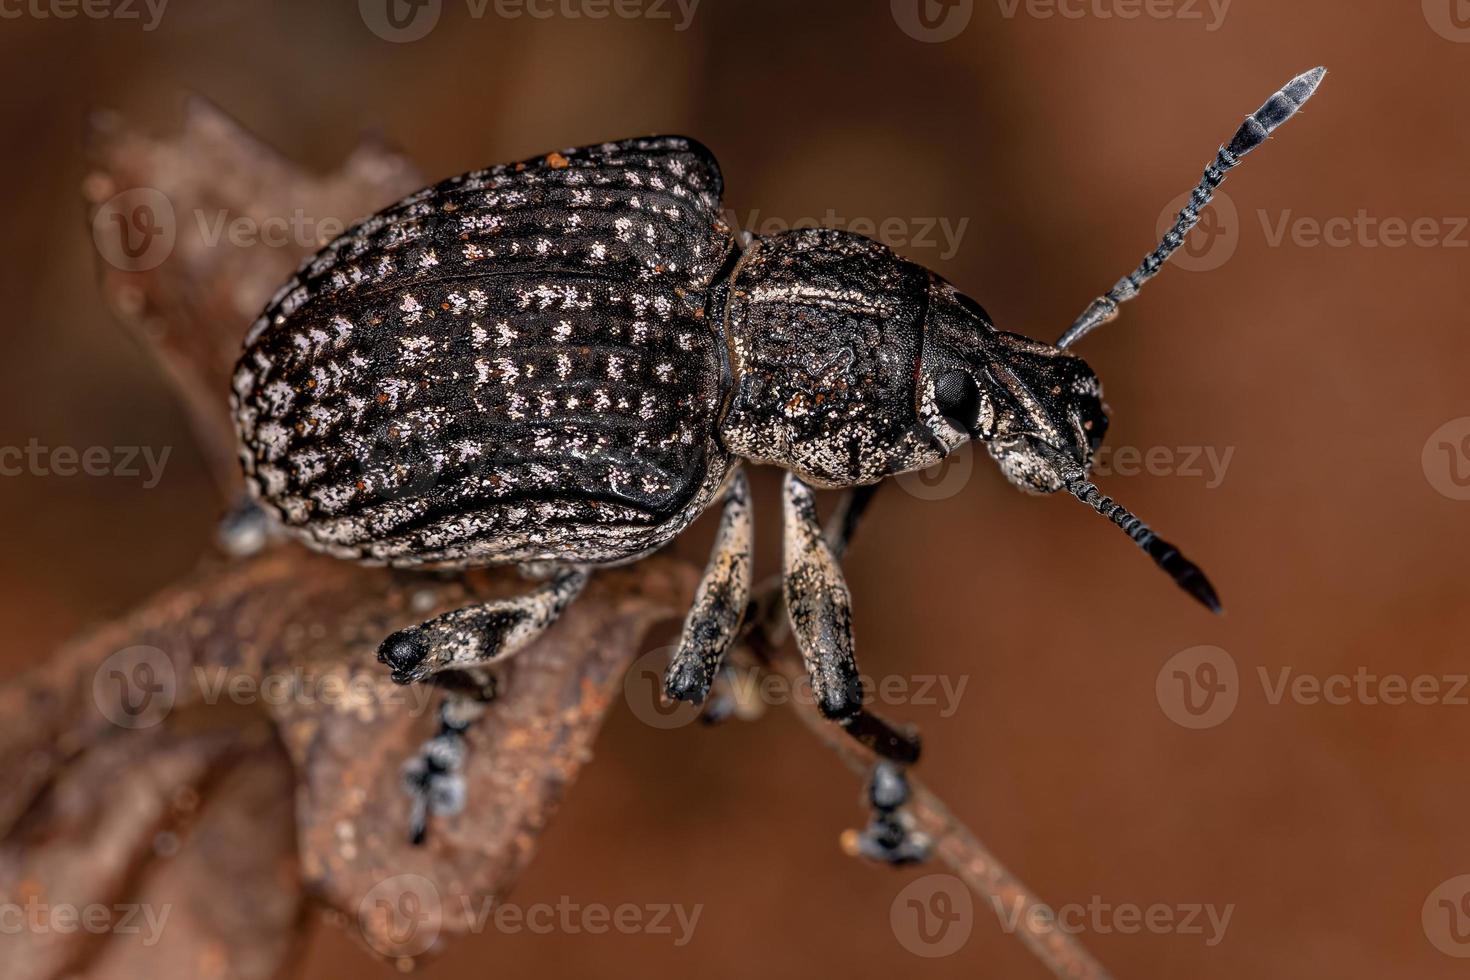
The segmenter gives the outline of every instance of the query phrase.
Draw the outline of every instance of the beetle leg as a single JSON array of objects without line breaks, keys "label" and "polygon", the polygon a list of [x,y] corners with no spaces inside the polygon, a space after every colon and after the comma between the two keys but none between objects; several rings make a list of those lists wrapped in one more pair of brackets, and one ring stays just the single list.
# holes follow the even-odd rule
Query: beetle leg
[{"label": "beetle leg", "polygon": [[853,837],[853,849],[857,854],[874,861],[896,865],[920,862],[928,857],[933,843],[927,835],[914,829],[912,817],[903,810],[910,798],[910,788],[902,767],[888,761],[879,761],[874,768],[867,788],[867,802],[872,811],[869,825]]},{"label": "beetle leg", "polygon": [[684,625],[678,648],[671,661],[665,677],[665,692],[673,699],[702,703],[708,694],[716,673],[737,635],[746,611],[750,593],[752,538],[749,485],[743,470],[736,470],[725,495],[723,512],[711,555]]},{"label": "beetle leg", "polygon": [[[859,524],[877,490],[884,484],[878,483],[845,490],[825,526],[824,536],[835,559],[841,561]],[[764,581],[754,591],[754,597],[747,623],[749,627],[763,630],[768,638],[778,645],[785,640],[786,618],[783,606],[779,599],[781,591],[780,576],[775,576],[770,580]]]},{"label": "beetle leg", "polygon": [[783,555],[783,588],[789,621],[812,684],[816,702],[823,715],[832,720],[850,719],[860,712],[863,694],[853,651],[850,595],[837,561],[823,535],[811,489],[792,473],[787,473],[783,487],[784,544]]},{"label": "beetle leg", "polygon": [[824,533],[829,547],[838,562],[843,558],[859,523],[877,491],[884,484],[876,483],[852,488],[845,491],[836,509],[829,519]]},{"label": "beetle leg", "polygon": [[264,508],[243,492],[226,514],[222,516],[216,527],[216,543],[230,558],[244,558],[258,553],[274,540],[279,540],[283,535],[280,525],[271,519]]},{"label": "beetle leg", "polygon": [[401,781],[410,798],[409,841],[417,846],[425,841],[429,816],[452,816],[462,811],[465,801],[464,761],[467,751],[466,731],[483,716],[495,693],[494,679],[484,671],[473,670],[446,674],[434,681],[447,690],[438,710],[439,727],[436,735],[423,743],[417,754],[405,763],[401,771]]},{"label": "beetle leg", "polygon": [[918,737],[900,730],[863,708],[863,690],[853,651],[850,595],[836,558],[818,520],[812,490],[796,476],[788,472],[784,485],[784,562],[783,587],[789,621],[808,672],[817,704],[824,716],[840,723],[847,732],[881,757],[904,765],[915,762],[919,753]]},{"label": "beetle leg", "polygon": [[444,671],[461,670],[502,660],[534,641],[553,623],[584,586],[589,573],[580,569],[565,570],[536,590],[517,597],[462,608],[388,636],[379,647],[378,660],[392,668],[392,679],[399,684],[412,683]]}]

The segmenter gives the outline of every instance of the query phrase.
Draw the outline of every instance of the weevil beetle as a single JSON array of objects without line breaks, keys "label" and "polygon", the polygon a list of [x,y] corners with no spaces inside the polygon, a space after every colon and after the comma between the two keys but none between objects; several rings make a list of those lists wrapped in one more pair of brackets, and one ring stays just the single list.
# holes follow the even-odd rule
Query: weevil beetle
[{"label": "weevil beetle", "polygon": [[[665,681],[670,697],[702,702],[740,626],[750,598],[751,518],[742,461],[784,467],[784,591],[788,615],[821,709],[890,758],[912,762],[917,748],[864,712],[850,629],[850,603],[832,542],[818,525],[811,487],[858,488],[935,463],[970,439],[982,441],[1008,481],[1031,493],[1068,491],[1117,524],[1192,596],[1218,612],[1216,593],[1199,568],[1088,482],[1091,459],[1109,424],[1098,378],[1069,347],[1115,314],[1182,242],[1225,174],[1309,99],[1325,72],[1320,68],[1297,77],[1252,114],[1215,157],[1174,225],[1140,267],[1090,305],[1054,346],[998,330],[982,307],[943,279],[864,236],[814,228],[741,241],[721,217],[723,177],[704,146],[681,136],[633,139],[560,152],[450,178],[368,218],[322,249],[282,288],[250,330],[233,381],[233,405],[248,488],[266,511],[313,549],[362,562],[443,570],[510,563],[535,568],[545,581],[520,598],[467,607],[389,636],[379,649],[395,680],[489,684],[487,669],[536,638],[577,595],[592,568],[635,560],[665,545],[722,496],[724,503],[714,549]],[[454,809],[451,739],[472,720],[462,706],[444,720],[443,743],[409,773],[423,801],[414,818]],[[890,779],[882,812],[897,810]]]}]

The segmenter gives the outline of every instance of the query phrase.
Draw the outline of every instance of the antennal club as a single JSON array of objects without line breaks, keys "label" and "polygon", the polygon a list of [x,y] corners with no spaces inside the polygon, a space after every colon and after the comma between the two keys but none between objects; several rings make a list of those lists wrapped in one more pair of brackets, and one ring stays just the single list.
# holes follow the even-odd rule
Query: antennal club
[{"label": "antennal club", "polygon": [[1098,327],[1116,318],[1120,304],[1134,297],[1183,243],[1228,171],[1237,166],[1242,158],[1265,141],[1269,134],[1294,115],[1316,90],[1326,72],[1325,68],[1317,67],[1296,77],[1267,100],[1257,111],[1247,118],[1227,145],[1222,146],[1171,227],[1159,244],[1134,271],[1118,281],[1107,293],[1094,300],[1057,342],[1057,348],[1067,348]]},{"label": "antennal club", "polygon": [[1184,590],[1217,615],[1223,611],[1217,593],[1201,569],[1181,554],[1177,547],[1157,535],[1141,520],[1126,509],[1101,493],[1096,486],[1080,476],[1071,476],[1064,481],[1063,486],[1081,501],[1118,526]]}]

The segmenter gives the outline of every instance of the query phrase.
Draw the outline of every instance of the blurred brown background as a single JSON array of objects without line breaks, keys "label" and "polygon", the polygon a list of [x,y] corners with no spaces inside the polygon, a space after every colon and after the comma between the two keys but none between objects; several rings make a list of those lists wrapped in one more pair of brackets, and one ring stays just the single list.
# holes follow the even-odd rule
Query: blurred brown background
[{"label": "blurred brown background", "polygon": [[[378,3],[177,2],[137,20],[45,17],[45,0],[0,19],[6,230],[0,241],[0,445],[173,447],[162,480],[24,475],[0,478],[2,669],[15,674],[82,626],[115,616],[195,566],[216,518],[205,469],[163,376],[104,312],[94,287],[97,258],[79,197],[85,115],[106,105],[166,132],[188,91],[206,96],[293,158],[328,171],[369,131],[402,147],[434,178],[559,147],[666,130],[694,134],[718,153],[737,223],[762,232],[805,218],[870,230],[979,298],[1001,326],[1049,340],[1152,245],[1157,218],[1246,114],[1296,72],[1323,63],[1332,71],[1314,102],[1225,185],[1235,213],[1212,218],[1190,261],[1209,273],[1172,268],[1081,350],[1104,379],[1115,419],[1108,443],[1154,454],[1153,472],[1136,473],[1124,454],[1101,483],[1207,567],[1229,610],[1214,620],[1179,594],[1115,532],[1074,504],[1019,496],[984,459],[938,491],[886,489],[848,559],[861,664],[870,676],[965,685],[954,712],[938,689],[886,711],[923,727],[923,775],[1022,878],[1052,904],[1232,909],[1223,938],[1176,929],[1126,932],[1116,912],[1085,920],[1082,940],[1118,977],[1464,976],[1470,917],[1430,894],[1470,868],[1466,781],[1470,605],[1463,601],[1470,506],[1470,336],[1464,95],[1470,82],[1470,6],[1459,0],[1387,4],[1252,0],[991,0],[929,5],[926,31],[913,0],[707,0],[628,3],[642,16],[593,19],[598,0],[554,0],[545,19],[448,0],[427,37],[395,44],[373,32]],[[857,783],[779,707],[757,723],[657,731],[620,704],[513,902],[703,906],[690,942],[663,935],[488,933],[455,943],[424,977],[700,975],[1042,977],[1045,970],[979,905],[963,948],[941,959],[913,956],[889,922],[900,889],[932,868],[894,873],[844,858],[835,835],[858,821]],[[1224,648],[1237,670],[1234,713],[1185,728],[1172,656],[1203,644]],[[311,941],[307,977],[390,976],[343,933],[322,927]],[[1388,705],[1358,674],[1436,679],[1439,695]],[[1323,683],[1352,678],[1340,705],[1275,692],[1285,671]],[[773,471],[757,476],[764,568],[779,555]],[[704,521],[678,546],[700,561],[711,530]]]}]

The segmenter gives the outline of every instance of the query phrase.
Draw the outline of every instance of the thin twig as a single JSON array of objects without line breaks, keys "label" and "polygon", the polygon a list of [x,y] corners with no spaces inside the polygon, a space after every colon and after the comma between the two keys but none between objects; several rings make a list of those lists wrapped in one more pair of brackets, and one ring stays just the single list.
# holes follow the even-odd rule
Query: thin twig
[{"label": "thin twig", "polygon": [[[933,854],[984,902],[1000,913],[1003,908],[1014,922],[1014,932],[1055,976],[1069,980],[1110,980],[1109,974],[1074,937],[1057,928],[1052,910],[1011,873],[950,810],[936,794],[908,775],[911,792],[910,810],[917,828],[933,842]],[[806,699],[794,698],[792,704],[799,718],[814,735],[858,775],[866,777],[874,762],[871,754],[832,723],[824,719]],[[805,678],[804,667],[786,650],[773,646],[765,631],[757,626],[744,639],[755,655],[794,686]]]}]

